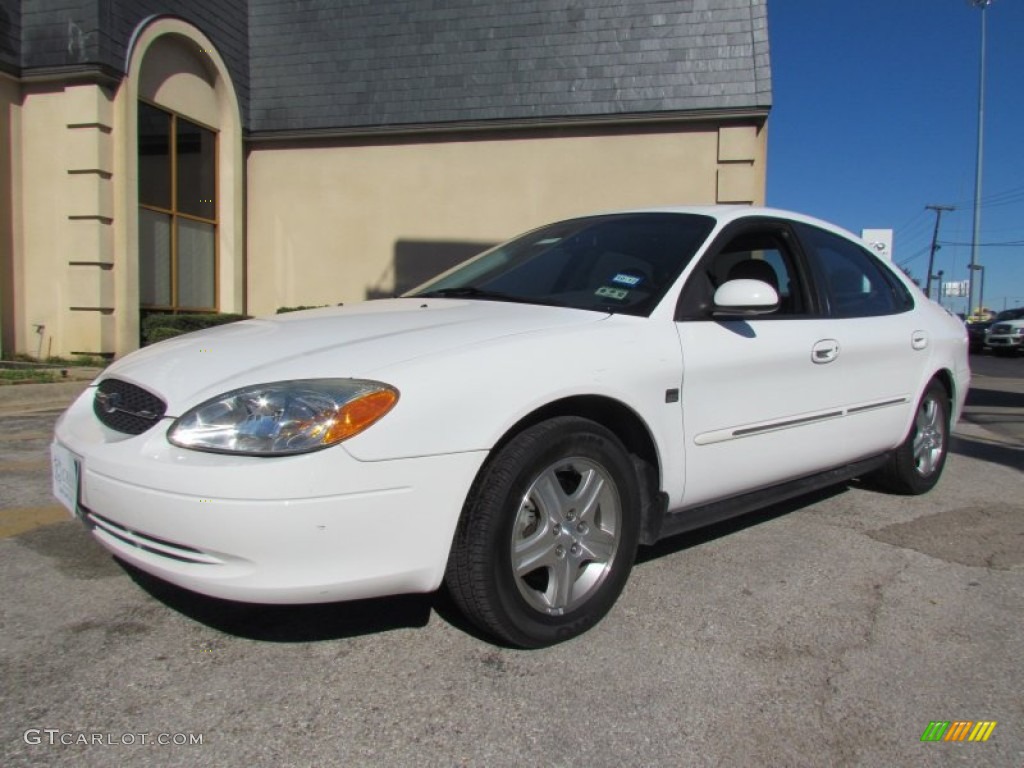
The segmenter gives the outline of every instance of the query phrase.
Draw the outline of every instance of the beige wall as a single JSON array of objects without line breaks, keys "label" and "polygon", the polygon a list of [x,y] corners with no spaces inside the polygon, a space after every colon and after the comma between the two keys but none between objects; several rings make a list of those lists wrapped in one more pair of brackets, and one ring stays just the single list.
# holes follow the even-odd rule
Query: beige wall
[{"label": "beige wall", "polygon": [[[580,213],[631,207],[720,202],[763,203],[766,146],[763,120],[676,123],[672,125],[567,128],[495,133],[255,145],[243,160],[240,112],[226,69],[207,39],[177,19],[158,20],[138,37],[129,62],[129,75],[115,93],[98,84],[24,84],[0,78],[0,167],[0,316],[4,354],[123,354],[138,346],[137,103],[142,96],[218,129],[218,309],[264,315],[283,305],[349,303],[392,292],[396,283],[395,258],[501,240],[536,225]],[[403,261],[402,279],[408,282],[408,261]]]},{"label": "beige wall", "polygon": [[98,85],[24,86],[17,114],[12,179],[15,201],[12,212],[17,319],[14,338],[16,351],[46,356],[81,352],[93,354],[113,351],[111,314],[113,310],[109,258],[113,195],[110,132],[111,118],[110,95]]},{"label": "beige wall", "polygon": [[250,153],[248,163],[248,311],[252,314],[270,313],[280,306],[355,302],[394,287],[394,252],[404,243],[497,242],[534,226],[581,213],[629,207],[726,202],[763,203],[765,183],[765,130],[754,124],[720,126],[706,123],[665,127],[476,136],[418,142],[397,140],[333,146],[258,147]]},{"label": "beige wall", "polygon": [[164,18],[152,22],[135,40],[128,75],[115,92],[96,84],[27,84],[0,77],[0,313],[2,354],[61,355],[86,354],[120,355],[138,347],[137,104],[141,96],[218,130],[218,306],[223,311],[241,311],[243,303],[244,200],[241,119],[236,96],[223,61],[207,38],[181,20]]}]

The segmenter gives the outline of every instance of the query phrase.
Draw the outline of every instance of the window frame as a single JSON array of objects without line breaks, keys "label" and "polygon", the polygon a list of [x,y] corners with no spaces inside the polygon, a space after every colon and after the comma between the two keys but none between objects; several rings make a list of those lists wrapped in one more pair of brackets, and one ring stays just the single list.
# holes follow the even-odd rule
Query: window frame
[{"label": "window frame", "polygon": [[[170,173],[170,209],[142,202],[139,186],[141,182],[141,172],[136,183],[137,211],[146,210],[170,217],[170,304],[143,304],[140,286],[139,309],[145,314],[157,313],[186,314],[219,313],[220,266],[219,171],[220,136],[218,130],[191,117],[174,111],[151,101],[140,98],[138,103],[162,112],[170,118],[168,141]],[[179,210],[178,191],[178,120],[183,120],[213,134],[213,218],[208,218]],[[213,282],[212,289],[213,305],[206,307],[180,306],[178,232],[178,222],[182,219],[209,225],[213,227]],[[137,134],[136,147],[136,157],[139,153],[139,138]],[[142,259],[141,248],[137,252],[137,257]]]},{"label": "window frame", "polygon": [[[912,311],[917,306],[913,294],[903,281],[894,273],[894,268],[887,265],[871,250],[846,236],[815,225],[803,222],[794,222],[795,233],[802,245],[825,315],[831,318],[849,320],[860,318],[887,317]],[[847,314],[839,312],[833,305],[833,299],[826,270],[816,247],[811,239],[816,233],[838,241],[848,248],[862,255],[880,279],[880,283],[888,288],[891,295],[891,311],[862,314]]]},{"label": "window frame", "polygon": [[[825,311],[816,276],[810,267],[800,239],[794,232],[790,221],[766,216],[749,216],[732,222],[724,227],[689,271],[678,297],[674,318],[676,322],[719,322],[731,320],[754,321],[768,320],[775,321],[808,319],[821,317]],[[712,303],[700,304],[695,307],[687,307],[687,303],[697,303],[701,297],[693,294],[703,289],[690,284],[698,278],[702,267],[718,258],[738,237],[761,234],[775,238],[785,249],[793,268],[804,309],[799,312],[781,313],[777,311],[749,317],[737,317],[715,316]]]}]

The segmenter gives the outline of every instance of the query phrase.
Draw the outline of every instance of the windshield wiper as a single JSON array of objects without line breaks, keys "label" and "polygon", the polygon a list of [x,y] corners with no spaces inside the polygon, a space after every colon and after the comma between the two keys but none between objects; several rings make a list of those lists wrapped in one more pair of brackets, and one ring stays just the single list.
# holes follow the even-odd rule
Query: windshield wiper
[{"label": "windshield wiper", "polygon": [[528,303],[539,303],[532,299],[478,288],[471,286],[443,288],[416,294],[415,298],[463,298]]},{"label": "windshield wiper", "polygon": [[488,300],[558,307],[567,307],[564,303],[543,298],[519,296],[479,288],[471,286],[460,286],[427,291],[410,296],[410,298],[462,298]]}]

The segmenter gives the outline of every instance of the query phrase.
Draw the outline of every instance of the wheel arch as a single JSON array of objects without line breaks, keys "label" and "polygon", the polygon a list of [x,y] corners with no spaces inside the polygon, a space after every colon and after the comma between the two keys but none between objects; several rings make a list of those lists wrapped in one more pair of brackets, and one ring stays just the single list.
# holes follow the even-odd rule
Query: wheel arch
[{"label": "wheel arch", "polygon": [[949,410],[951,423],[954,423],[957,413],[958,394],[955,379],[951,371],[945,368],[942,368],[935,372],[929,379],[924,388],[932,381],[938,381],[943,387],[947,395],[949,403]]},{"label": "wheel arch", "polygon": [[553,401],[536,409],[519,420],[507,430],[492,448],[492,455],[516,435],[534,425],[556,417],[571,416],[588,419],[610,430],[623,444],[633,463],[641,493],[641,519],[640,540],[641,544],[650,544],[657,540],[668,497],[661,491],[662,465],[657,443],[644,419],[634,410],[621,401],[603,395],[576,395]]}]

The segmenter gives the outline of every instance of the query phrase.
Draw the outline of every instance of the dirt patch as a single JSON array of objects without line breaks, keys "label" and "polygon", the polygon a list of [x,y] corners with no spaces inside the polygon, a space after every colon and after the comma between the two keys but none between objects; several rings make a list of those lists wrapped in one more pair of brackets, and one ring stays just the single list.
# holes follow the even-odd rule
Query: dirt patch
[{"label": "dirt patch", "polygon": [[1024,567],[1024,505],[1004,504],[981,508],[969,507],[928,515],[910,522],[890,525],[867,534],[876,540],[922,553],[945,561],[969,566],[1008,570]]}]

